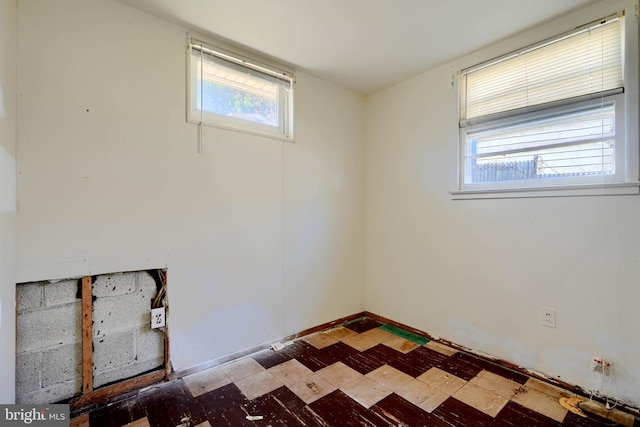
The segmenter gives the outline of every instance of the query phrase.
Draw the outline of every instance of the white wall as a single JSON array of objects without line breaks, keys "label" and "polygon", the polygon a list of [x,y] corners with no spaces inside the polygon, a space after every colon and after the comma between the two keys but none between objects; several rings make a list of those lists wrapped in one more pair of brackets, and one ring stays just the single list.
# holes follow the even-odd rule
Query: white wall
[{"label": "white wall", "polygon": [[16,162],[15,158],[16,148],[16,0],[0,0],[0,344],[0,377],[2,381],[0,388],[0,403],[13,403],[15,398],[15,220],[16,198]]},{"label": "white wall", "polygon": [[[451,77],[457,67],[478,62],[557,33],[559,27],[568,28],[589,21],[588,17],[615,3],[605,2],[538,30],[530,32],[428,72],[368,98],[366,121],[366,275],[366,309],[441,337],[559,379],[591,389],[598,385],[589,369],[591,356],[607,355],[615,366],[614,383],[608,393],[640,406],[640,342],[638,338],[638,306],[640,298],[640,198],[636,196],[554,198],[452,201],[447,191],[455,189],[457,133],[456,90],[451,84]],[[539,306],[557,308],[557,329],[540,326]]]},{"label": "white wall", "polygon": [[204,128],[204,154],[197,154],[197,126],[185,122],[185,30],[121,4],[98,0],[19,0],[18,5],[18,59],[19,69],[17,265],[17,282],[163,267],[168,267],[169,326],[173,367],[179,370],[322,323],[363,310],[363,185],[364,97],[307,75],[299,73],[295,99],[296,144],[212,128]]}]

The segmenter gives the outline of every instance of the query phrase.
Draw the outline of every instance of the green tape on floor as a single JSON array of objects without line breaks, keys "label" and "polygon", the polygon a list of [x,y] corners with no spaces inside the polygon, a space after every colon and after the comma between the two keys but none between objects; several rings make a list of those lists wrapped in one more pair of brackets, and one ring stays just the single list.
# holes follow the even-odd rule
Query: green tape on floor
[{"label": "green tape on floor", "polygon": [[426,338],[421,336],[407,331],[392,325],[386,324],[379,327],[388,332],[401,337],[405,339],[421,345],[423,345],[430,341],[430,340]]}]

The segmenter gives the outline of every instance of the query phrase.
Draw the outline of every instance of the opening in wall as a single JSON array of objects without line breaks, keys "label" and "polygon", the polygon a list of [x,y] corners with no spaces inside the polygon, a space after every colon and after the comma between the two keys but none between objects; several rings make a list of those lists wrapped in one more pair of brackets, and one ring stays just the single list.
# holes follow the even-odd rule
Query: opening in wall
[{"label": "opening in wall", "polygon": [[166,326],[158,329],[151,329],[151,309],[166,306],[166,270],[148,270],[55,281],[45,281],[17,284],[16,399],[17,403],[41,404],[63,401],[155,371],[166,369],[168,363]]}]

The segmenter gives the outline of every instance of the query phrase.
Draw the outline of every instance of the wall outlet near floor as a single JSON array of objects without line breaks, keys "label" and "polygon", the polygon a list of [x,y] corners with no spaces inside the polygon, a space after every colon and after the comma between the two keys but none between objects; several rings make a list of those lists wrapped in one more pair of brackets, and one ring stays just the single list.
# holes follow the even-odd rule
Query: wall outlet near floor
[{"label": "wall outlet near floor", "polygon": [[540,307],[541,320],[541,324],[548,327],[555,328],[556,326],[556,311],[554,308],[544,307]]},{"label": "wall outlet near floor", "polygon": [[160,308],[155,308],[151,310],[151,328],[153,329],[160,328],[165,326],[165,308],[163,307],[158,307]]},{"label": "wall outlet near floor", "polygon": [[609,361],[604,358],[594,357],[591,362],[591,370],[597,373],[602,373],[605,377],[611,375],[612,365]]}]

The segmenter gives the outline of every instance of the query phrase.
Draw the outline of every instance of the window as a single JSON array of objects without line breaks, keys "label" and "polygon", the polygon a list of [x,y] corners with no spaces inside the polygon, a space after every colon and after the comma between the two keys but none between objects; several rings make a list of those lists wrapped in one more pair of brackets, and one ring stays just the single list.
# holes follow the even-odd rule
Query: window
[{"label": "window", "polygon": [[[631,44],[629,52],[637,52],[637,43],[625,40],[625,21],[622,13],[597,21],[551,39],[461,71],[459,78],[460,112],[459,186],[454,194],[564,189],[593,186],[615,186],[636,185],[632,191],[638,192],[637,161],[632,161],[632,154],[637,152],[637,120],[624,120],[637,111],[637,86],[633,83],[630,92],[625,89],[625,79],[638,78],[627,73],[637,68],[637,53],[631,58],[625,58],[625,46]],[[637,39],[637,24],[633,24],[635,33]]]},{"label": "window", "polygon": [[292,89],[294,78],[292,72],[271,67],[213,46],[190,37],[188,47],[189,76],[188,81],[188,122],[210,125],[280,138],[292,139]]}]

